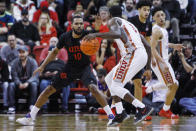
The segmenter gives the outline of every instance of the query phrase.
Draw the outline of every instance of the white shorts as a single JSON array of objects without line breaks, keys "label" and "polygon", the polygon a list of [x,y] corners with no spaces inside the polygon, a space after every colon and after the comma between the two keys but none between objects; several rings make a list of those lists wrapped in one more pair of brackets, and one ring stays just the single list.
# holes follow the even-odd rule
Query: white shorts
[{"label": "white shorts", "polygon": [[[128,54],[121,58],[121,59],[117,65],[109,72],[105,78],[105,80],[112,96],[116,95],[116,93],[113,93],[112,89],[116,91],[114,92],[121,93],[115,90],[119,90],[125,87],[123,86],[132,79],[140,70],[144,68],[147,62],[147,54],[145,49],[143,48],[137,48],[132,55],[130,55]],[[114,85],[116,86],[111,86]]]},{"label": "white shorts", "polygon": [[159,81],[160,82],[166,86],[167,86],[171,85],[175,83],[178,84],[178,81],[176,80],[175,75],[170,63],[166,60],[165,61],[165,62],[167,65],[169,69],[169,70],[168,72],[164,72],[164,70],[162,66],[161,67],[161,63],[158,63],[156,60],[156,65],[154,68],[151,64],[151,67],[153,71],[157,77]]}]

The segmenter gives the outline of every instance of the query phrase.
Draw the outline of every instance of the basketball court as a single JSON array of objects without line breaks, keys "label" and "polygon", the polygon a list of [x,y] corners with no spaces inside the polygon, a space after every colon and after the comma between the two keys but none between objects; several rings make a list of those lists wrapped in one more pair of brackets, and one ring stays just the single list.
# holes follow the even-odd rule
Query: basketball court
[{"label": "basketball court", "polygon": [[25,114],[8,115],[0,115],[0,131],[136,131],[189,131],[195,131],[196,129],[196,117],[182,117],[181,116],[179,120],[172,120],[163,118],[156,116],[152,116],[152,121],[142,121],[144,122],[137,124],[139,125],[133,125],[133,114],[130,118],[130,119],[124,122],[120,125],[117,127],[107,127],[106,125],[107,121],[107,117],[105,115],[89,114],[81,114],[75,113],[77,114],[56,114],[38,115],[37,120],[35,126],[22,126],[14,122],[19,117],[25,116],[23,115]]}]

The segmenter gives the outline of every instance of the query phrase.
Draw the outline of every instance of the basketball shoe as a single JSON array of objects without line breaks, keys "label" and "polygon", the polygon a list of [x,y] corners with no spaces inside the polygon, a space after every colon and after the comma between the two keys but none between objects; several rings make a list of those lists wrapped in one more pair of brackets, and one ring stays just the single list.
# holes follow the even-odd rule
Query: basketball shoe
[{"label": "basketball shoe", "polygon": [[134,123],[135,125],[142,121],[143,120],[152,113],[154,109],[152,107],[146,106],[143,108],[138,108],[138,109],[135,115],[134,119]]},{"label": "basketball shoe", "polygon": [[116,114],[115,118],[113,119],[111,124],[110,125],[114,126],[119,124],[120,123],[121,123],[126,120],[130,118],[130,116],[123,110],[124,111],[120,114]]},{"label": "basketball shoe", "polygon": [[112,120],[116,117],[112,114],[111,113],[108,117],[109,121],[107,124],[108,127],[113,126],[115,125],[112,125]]},{"label": "basketball shoe", "polygon": [[30,113],[26,114],[26,116],[22,118],[19,118],[15,121],[22,125],[29,126],[35,125],[34,124],[34,122],[32,118],[31,117]]},{"label": "basketball shoe", "polygon": [[165,111],[162,109],[161,110],[159,113],[159,116],[165,117],[171,119],[178,119],[179,117],[179,116],[172,113],[171,110]]}]

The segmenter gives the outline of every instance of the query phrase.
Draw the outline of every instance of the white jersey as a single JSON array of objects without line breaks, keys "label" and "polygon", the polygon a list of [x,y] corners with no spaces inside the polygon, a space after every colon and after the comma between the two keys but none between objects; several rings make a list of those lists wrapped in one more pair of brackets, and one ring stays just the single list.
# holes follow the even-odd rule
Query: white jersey
[{"label": "white jersey", "polygon": [[115,41],[117,44],[121,54],[121,56],[123,56],[127,54],[129,50],[128,48],[132,48],[131,51],[134,47],[134,49],[140,48],[144,48],[144,46],[141,40],[140,34],[136,27],[134,25],[127,21],[118,17],[115,17],[121,20],[122,22],[121,26],[124,30],[129,39],[129,41],[131,45],[126,46],[127,42],[126,44],[122,39],[115,39]]},{"label": "white jersey", "polygon": [[158,48],[157,49],[160,54],[160,55],[164,60],[168,61],[169,60],[168,49],[169,45],[168,47],[168,33],[166,29],[159,26],[155,24],[152,29],[153,31],[156,27],[157,28],[162,32],[163,36],[163,38],[159,41],[158,46]]}]

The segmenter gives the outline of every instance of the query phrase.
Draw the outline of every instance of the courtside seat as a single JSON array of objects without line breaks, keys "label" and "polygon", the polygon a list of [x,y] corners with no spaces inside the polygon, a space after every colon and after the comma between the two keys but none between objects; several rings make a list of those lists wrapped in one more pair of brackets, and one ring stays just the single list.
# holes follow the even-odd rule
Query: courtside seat
[{"label": "courtside seat", "polygon": [[39,65],[41,61],[40,60],[40,56],[43,49],[47,47],[48,46],[39,45],[41,46],[35,46],[33,50],[33,54],[35,55],[35,58],[38,64]]}]

